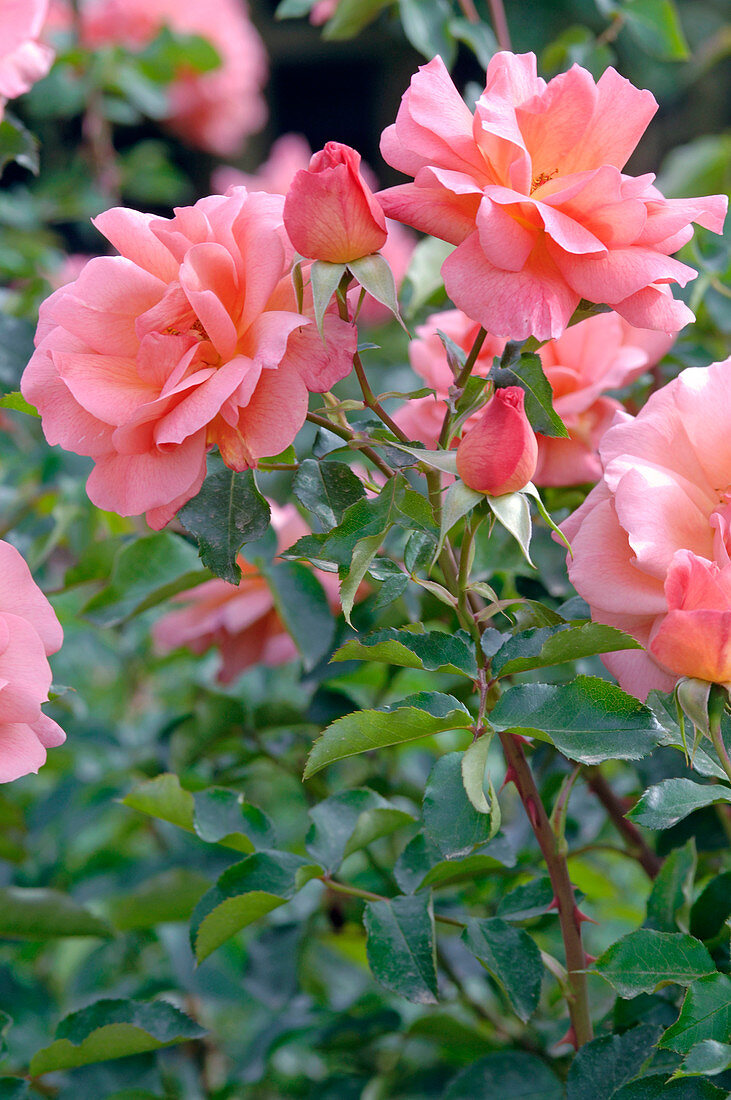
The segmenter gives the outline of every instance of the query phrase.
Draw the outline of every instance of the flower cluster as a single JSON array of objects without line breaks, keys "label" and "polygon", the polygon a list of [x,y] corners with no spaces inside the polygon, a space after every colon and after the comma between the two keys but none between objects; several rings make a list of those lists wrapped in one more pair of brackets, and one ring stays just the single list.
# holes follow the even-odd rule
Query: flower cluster
[{"label": "flower cluster", "polygon": [[32,578],[26,563],[16,549],[6,542],[0,540],[0,782],[7,782],[39,769],[45,762],[47,749],[62,744],[66,738],[59,726],[42,712],[41,705],[47,701],[52,677],[47,657],[61,648],[63,634],[55,612]]}]

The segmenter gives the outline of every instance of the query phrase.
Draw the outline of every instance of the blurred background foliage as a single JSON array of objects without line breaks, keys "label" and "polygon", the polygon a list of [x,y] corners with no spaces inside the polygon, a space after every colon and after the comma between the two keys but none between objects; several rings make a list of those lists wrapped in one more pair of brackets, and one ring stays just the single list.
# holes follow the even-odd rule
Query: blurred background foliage
[{"label": "blurred background foliage", "polygon": [[[340,763],[303,784],[304,756],[324,724],[359,707],[381,706],[422,690],[464,694],[464,681],[452,675],[353,662],[328,665],[316,637],[308,667],[253,668],[225,689],[216,680],[217,654],[157,656],[149,638],[170,578],[167,533],[151,536],[142,523],[95,511],[84,494],[87,461],[46,446],[36,419],[4,408],[0,441],[0,533],[20,548],[63,621],[66,644],[52,661],[57,692],[52,711],[69,736],[40,772],[0,790],[0,1006],[13,1019],[1,1038],[1,1096],[114,1097],[370,1100],[476,1099],[493,1093],[461,1074],[486,1053],[497,1074],[504,1051],[531,1075],[547,1064],[566,1075],[565,1016],[554,985],[544,981],[540,1016],[523,1028],[505,993],[446,924],[439,926],[439,1004],[412,1003],[375,982],[366,960],[362,899],[315,881],[195,966],[187,924],[201,895],[241,854],[200,825],[180,827],[127,798],[147,781],[171,772],[190,793],[223,786],[266,814],[257,824],[280,849],[304,856],[312,807],[334,794],[367,786],[392,806],[389,830],[346,856],[338,877],[353,888],[381,896],[416,887],[428,866],[415,855],[424,788],[437,758],[470,742],[463,732]],[[181,62],[200,73],[215,68],[218,56],[203,39],[164,31],[141,51],[111,45],[91,52],[62,35],[53,71],[10,110],[38,138],[40,172],[31,171],[35,154],[6,168],[0,193],[0,389],[13,392],[29,356],[39,303],[63,277],[69,256],[94,254],[101,242],[88,219],[116,202],[164,214],[209,192],[211,171],[224,162],[255,173],[278,135],[301,132],[315,150],[331,138],[356,146],[385,186],[397,180],[379,159],[378,143],[417,64],[441,51],[468,98],[480,92],[485,63],[496,46],[487,5],[478,1],[479,31],[452,0],[342,0],[323,27],[308,23],[308,0],[256,1],[250,13],[269,54],[268,123],[227,161],[192,148],[164,129],[171,78]],[[729,190],[730,30],[724,0],[508,0],[506,10],[513,48],[536,51],[545,77],[578,62],[597,75],[609,64],[655,93],[661,106],[629,170],[659,172],[660,187],[671,197]],[[503,830],[480,848],[477,866],[457,857],[438,871],[435,904],[443,917],[466,912],[502,917],[529,931],[543,951],[561,956],[560,938],[527,823],[510,787],[502,793]],[[571,875],[596,926],[586,933],[593,955],[659,911],[648,875],[626,853],[584,773],[574,789],[567,826]],[[50,1046],[60,1019],[100,998],[165,999],[196,1019],[206,1033],[185,1032],[179,1045],[21,1079],[37,1052]],[[633,398],[639,407],[650,385],[730,352],[729,246],[700,230],[684,252],[701,275],[686,291],[699,323],[682,336],[653,379],[638,382]],[[724,820],[711,807],[656,835],[660,854],[673,856],[680,885],[663,930],[688,928],[689,899],[708,883],[730,881]],[[543,528],[536,535],[536,575],[506,538],[478,544],[478,565],[501,595],[520,594],[558,608],[571,596],[561,553]],[[677,987],[619,1002],[600,978],[592,978],[591,995],[611,1026],[668,1025],[677,1016]],[[358,629],[400,624],[405,616],[439,624],[445,611],[432,593],[411,591],[384,607],[373,592],[353,612]],[[638,764],[615,763],[606,771],[621,800],[668,776],[688,775],[681,753],[666,747]],[[395,327],[379,331],[368,363],[381,390],[413,389],[404,338]],[[412,324],[446,302],[428,262],[406,276]],[[533,757],[541,792],[550,803],[566,773],[566,763],[545,745]],[[685,1078],[663,1096],[721,1096],[729,1076]],[[720,970],[729,972],[729,927],[724,916],[706,939]],[[148,551],[114,588],[125,554],[142,536]],[[271,473],[259,479],[264,493],[284,500],[288,475]],[[549,505],[560,515],[578,502],[576,490],[549,493]],[[506,1067],[500,1069],[500,1097],[522,1096]],[[668,1051],[656,1057],[657,1072],[673,1068],[681,1057]],[[490,770],[497,790],[505,774],[497,751]],[[324,820],[320,827],[334,844],[339,829]],[[198,566],[193,548],[178,575]],[[593,658],[579,670],[603,675]]]}]

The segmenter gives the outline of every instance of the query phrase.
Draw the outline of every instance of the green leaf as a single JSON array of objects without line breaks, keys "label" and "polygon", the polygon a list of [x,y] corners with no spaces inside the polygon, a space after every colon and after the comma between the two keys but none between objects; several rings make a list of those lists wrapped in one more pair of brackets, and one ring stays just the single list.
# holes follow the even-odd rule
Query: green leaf
[{"label": "green leaf", "polygon": [[[391,445],[399,450],[409,454],[427,466],[457,476],[456,455],[456,450],[442,450],[430,451],[425,448],[413,447],[398,442]],[[483,499],[485,494],[480,494]]]},{"label": "green leaf", "polygon": [[663,730],[651,711],[637,700],[614,685],[595,677],[580,676],[570,683],[558,685],[534,684],[517,685],[504,692],[490,716],[491,725],[498,731],[514,729],[551,743],[571,760],[587,764],[595,764],[610,759],[638,759],[648,754],[661,738]]},{"label": "green leaf", "polygon": [[170,773],[164,773],[140,784],[121,800],[122,804],[150,816],[173,824],[190,832],[194,831],[194,823],[195,802],[192,794],[181,787],[178,776]]},{"label": "green leaf", "polygon": [[209,578],[200,568],[194,548],[184,538],[165,531],[126,543],[115,554],[109,585],[90,599],[82,609],[82,614],[100,626],[115,625]]},{"label": "green leaf", "polygon": [[448,489],[443,500],[439,540],[436,555],[440,551],[449,532],[455,525],[461,519],[476,507],[484,502],[485,494],[476,491],[468,487],[461,480],[457,480]]},{"label": "green leaf", "polygon": [[567,438],[569,433],[561,419],[553,408],[553,393],[551,385],[544,373],[540,357],[534,353],[523,353],[518,360],[513,360],[507,365],[494,366],[489,376],[497,388],[518,386],[525,391],[525,412],[534,430],[545,436]]},{"label": "green leaf", "polygon": [[635,639],[615,628],[592,622],[588,622],[578,625],[566,624],[524,631],[508,639],[492,658],[492,674],[499,676],[511,675],[530,669],[545,667],[579,659],[596,654],[628,649],[640,649],[644,648]]},{"label": "green leaf", "polygon": [[492,737],[489,731],[476,739],[462,755],[461,770],[463,785],[468,798],[475,810],[482,814],[490,814],[491,805],[484,790],[488,756]]},{"label": "green leaf", "polygon": [[292,483],[292,490],[302,505],[315,515],[327,527],[332,527],[340,523],[347,508],[365,496],[365,490],[359,479],[345,463],[334,461],[319,462],[308,458],[301,463]]},{"label": "green leaf", "polygon": [[532,938],[524,930],[519,929],[499,918],[481,920],[470,919],[460,938],[501,986],[518,1017],[525,1023],[537,1008],[539,1002],[543,969],[540,952]]},{"label": "green leaf", "polygon": [[529,502],[526,496],[520,492],[495,497],[484,493],[484,498],[494,515],[502,525],[517,541],[529,565],[534,566],[530,556],[530,545],[532,533],[532,527]]},{"label": "green leaf", "polygon": [[460,1073],[452,1081],[444,1094],[444,1100],[486,1100],[493,1097],[500,1100],[563,1100],[564,1092],[562,1084],[546,1063],[534,1055],[518,1051],[509,1051],[488,1054]]},{"label": "green leaf", "polygon": [[243,928],[285,903],[310,879],[322,874],[324,869],[286,851],[256,852],[229,868],[221,875],[215,886],[206,893],[196,907],[191,920],[191,944],[197,961],[201,962],[220,946]]},{"label": "green leaf", "polygon": [[428,632],[420,624],[411,629],[385,628],[364,636],[349,640],[335,652],[331,660],[335,662],[351,660],[380,661],[398,666],[429,671],[444,671],[475,677],[477,673],[474,651],[470,642],[461,633],[456,635],[434,630]]},{"label": "green leaf", "polygon": [[685,61],[690,55],[689,49],[675,5],[671,0],[626,0],[623,9],[624,23],[628,32],[646,50],[653,55],[667,61]]},{"label": "green leaf", "polygon": [[705,887],[693,904],[690,913],[690,931],[693,936],[704,941],[713,939],[720,933],[731,914],[731,871],[727,871],[714,877]]},{"label": "green leaf", "polygon": [[36,175],[39,171],[39,145],[37,139],[22,124],[19,120],[6,114],[0,124],[0,174],[9,162],[14,162]]},{"label": "green leaf", "polygon": [[691,837],[685,845],[672,851],[665,859],[659,873],[653,883],[647,906],[647,913],[645,927],[661,931],[672,932],[679,928],[683,931],[688,931],[688,916],[693,890],[693,885],[697,860],[694,838]]},{"label": "green leaf", "polygon": [[232,584],[239,584],[241,572],[236,560],[239,551],[244,544],[261,538],[268,529],[270,518],[269,504],[258,491],[251,470],[240,473],[227,468],[219,469],[213,464],[213,471],[208,474],[199,493],[180,510],[178,518],[182,524],[197,540],[200,559],[214,574]]},{"label": "green leaf", "polygon": [[323,31],[323,38],[327,40],[345,40],[356,36],[379,15],[381,11],[390,6],[395,0],[340,0],[333,16],[326,25]]},{"label": "green leaf", "polygon": [[259,808],[246,803],[242,794],[228,789],[214,787],[196,792],[193,797],[194,807],[193,828],[198,837],[208,843],[219,843],[240,852],[249,854],[258,849],[272,847],[276,842],[276,836],[271,822]]},{"label": "green leaf", "polygon": [[396,288],[393,274],[387,260],[379,253],[373,253],[349,262],[347,267],[361,287],[365,290],[376,300],[388,308],[399,321],[401,321]]},{"label": "green leaf", "polygon": [[731,803],[731,789],[718,785],[702,785],[684,777],[667,779],[645,791],[633,808],[626,816],[638,824],[653,829],[663,829],[670,828],[696,810],[720,802]]},{"label": "green leaf", "polygon": [[706,946],[685,933],[669,933],[644,929],[639,929],[624,936],[609,947],[596,961],[592,970],[605,978],[622,998],[634,997],[643,992],[650,993],[663,986],[672,983],[689,985],[699,978],[715,973],[715,967]]},{"label": "green leaf", "polygon": [[673,1074],[673,1078],[703,1075],[713,1076],[731,1069],[731,1045],[711,1039],[706,1039],[693,1046],[682,1064]]},{"label": "green leaf", "polygon": [[615,1095],[616,1091],[638,1074],[646,1060],[650,1057],[661,1032],[661,1028],[653,1025],[642,1024],[620,1034],[604,1035],[589,1042],[580,1048],[570,1067],[567,1080],[567,1100],[608,1100]]},{"label": "green leaf", "polygon": [[192,793],[182,788],[178,776],[170,773],[164,773],[137,786],[121,801],[124,805],[195,834],[206,843],[219,843],[236,851],[250,853],[257,848],[268,847],[273,843],[274,835],[271,823],[260,809],[244,802],[243,796],[237,792],[215,787]]},{"label": "green leaf", "polygon": [[516,887],[503,897],[499,902],[497,912],[499,916],[507,920],[515,921],[526,920],[536,916],[542,916],[547,912],[554,899],[554,892],[550,880],[546,875]]},{"label": "green leaf", "polygon": [[490,835],[490,818],[483,813],[478,812],[468,798],[462,778],[462,753],[452,752],[444,755],[437,760],[432,769],[426,785],[423,802],[423,815],[425,832],[434,841],[444,857],[450,859],[468,854],[477,846],[488,840]]},{"label": "green leaf", "polygon": [[493,55],[500,49],[494,34],[488,25],[482,22],[473,23],[464,18],[451,18],[449,28],[454,37],[468,46],[474,54],[482,68],[486,69]]},{"label": "green leaf", "polygon": [[36,1053],[30,1062],[30,1073],[34,1077],[53,1072],[155,1050],[182,1042],[200,1038],[205,1034],[204,1030],[187,1016],[165,1001],[146,1002],[117,999],[102,999],[64,1018],[57,1028],[55,1041],[48,1047]]},{"label": "green leaf", "polygon": [[16,939],[41,940],[58,937],[83,936],[110,937],[112,932],[108,924],[91,913],[66,894],[50,889],[7,886],[0,888],[0,936]]},{"label": "green leaf", "polygon": [[422,692],[408,697],[393,705],[375,710],[361,710],[333,722],[315,743],[308,758],[304,778],[309,778],[331,763],[366,751],[411,741],[448,730],[467,728],[472,724],[472,717],[462,703],[450,695],[436,692]]},{"label": "green leaf", "polygon": [[449,885],[464,881],[472,882],[495,871],[497,867],[515,866],[516,858],[514,850],[505,837],[498,837],[476,849],[471,855],[457,859],[444,859],[441,850],[435,841],[422,830],[407,844],[396,863],[394,874],[397,884],[404,893],[413,893],[422,888]]},{"label": "green leaf", "polygon": [[313,303],[316,323],[321,337],[323,337],[323,318],[328,306],[346,271],[345,265],[341,263],[334,263],[321,260],[315,260],[310,267],[310,282],[313,298]]},{"label": "green leaf", "polygon": [[209,882],[202,876],[185,868],[173,868],[149,879],[135,889],[108,900],[105,906],[110,921],[118,931],[125,931],[151,928],[162,923],[188,921],[196,905],[209,886]]},{"label": "green leaf", "polygon": [[331,648],[335,630],[335,621],[321,583],[309,568],[298,562],[285,561],[262,565],[261,570],[269,585],[278,615],[301,653],[305,669],[312,669]]},{"label": "green leaf", "polygon": [[357,542],[354,548],[349,569],[340,584],[340,600],[342,609],[346,622],[351,625],[351,613],[358,590],[378,552],[384,536],[378,533],[362,539]]},{"label": "green leaf", "polygon": [[399,897],[366,903],[364,921],[367,937],[366,946],[368,961],[374,976],[381,985],[418,1004],[437,1004],[437,984],[433,911],[430,897],[426,895]]},{"label": "green leaf", "polygon": [[669,1080],[666,1073],[653,1074],[628,1083],[615,1093],[611,1100],[727,1100],[727,1093],[717,1088],[708,1080],[675,1081]]},{"label": "green leaf", "polygon": [[399,16],[406,36],[411,45],[428,60],[439,54],[449,70],[456,59],[456,45],[450,31],[452,9],[447,0],[399,0]]},{"label": "green leaf", "polygon": [[396,808],[376,792],[363,788],[336,793],[309,810],[312,825],[307,835],[306,846],[310,855],[330,873],[336,871],[343,859],[382,836],[388,835],[403,826],[414,822],[412,815]]},{"label": "green leaf", "polygon": [[693,983],[686,993],[678,1020],[666,1031],[660,1043],[661,1047],[670,1049],[686,1056],[698,1042],[710,1039],[725,1043],[731,1034],[731,977],[727,974],[713,973]]},{"label": "green leaf", "polygon": [[40,418],[40,415],[34,406],[30,405],[25,399],[19,391],[12,391],[0,398],[0,408],[3,408]]}]

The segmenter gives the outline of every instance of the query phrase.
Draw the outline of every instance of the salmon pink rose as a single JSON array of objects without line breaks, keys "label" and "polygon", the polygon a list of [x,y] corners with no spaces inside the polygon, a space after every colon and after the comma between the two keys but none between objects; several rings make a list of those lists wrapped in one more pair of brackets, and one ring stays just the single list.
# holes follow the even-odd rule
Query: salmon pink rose
[{"label": "salmon pink rose", "polygon": [[[79,13],[82,44],[92,50],[103,46],[119,45],[132,50],[141,50],[165,27],[184,35],[195,35],[208,39],[220,57],[220,65],[207,73],[179,70],[170,88],[170,113],[165,121],[171,129],[186,142],[221,156],[238,154],[245,137],[260,130],[267,118],[266,104],[260,92],[267,78],[267,58],[263,44],[249,18],[245,0],[216,0],[215,4],[203,0],[80,0]],[[55,0],[53,23],[61,29],[71,24],[71,8],[67,0]]]},{"label": "salmon pink rose", "polygon": [[285,227],[296,250],[304,257],[335,263],[346,263],[378,251],[386,243],[387,231],[382,209],[360,171],[360,155],[352,147],[330,140],[323,149],[312,156],[308,168],[297,172],[285,199],[284,214]]},{"label": "salmon pink rose", "polygon": [[46,762],[46,750],[64,743],[65,735],[58,725],[42,712],[41,705],[47,701],[52,677],[47,657],[60,649],[63,638],[62,629],[50,604],[33,580],[27,565],[17,550],[6,542],[0,540],[0,782],[7,782],[38,770]]},{"label": "salmon pink rose", "polygon": [[621,171],[658,106],[651,92],[638,90],[610,66],[596,83],[590,73],[577,65],[547,83],[537,76],[535,55],[500,52],[492,58],[487,69],[486,86],[472,113],[462,100],[439,56],[420,68],[404,96],[395,124],[385,130],[380,145],[385,161],[415,180],[378,194],[387,215],[458,246],[441,267],[446,289],[454,304],[493,334],[517,340],[533,336],[542,341],[560,336],[581,299],[610,305],[633,325],[674,333],[694,317],[685,305],[660,292],[664,283],[686,284],[697,272],[670,256],[692,237],[692,221],[719,233],[728,201],[723,196],[668,200],[653,186],[653,176],[631,177]]},{"label": "salmon pink rose", "polygon": [[722,682],[731,681],[731,358],[706,368],[689,368],[651,397],[635,419],[622,412],[600,442],[603,477],[580,508],[562,525],[574,551],[567,565],[573,585],[590,606],[593,619],[625,630],[645,645],[648,651],[626,651],[605,656],[602,660],[624,688],[643,700],[651,689],[670,690],[680,675]]},{"label": "salmon pink rose", "polygon": [[[301,134],[287,133],[278,138],[272,145],[269,157],[254,174],[248,174],[229,166],[222,166],[213,171],[212,182],[216,191],[225,192],[230,186],[243,185],[250,190],[259,190],[286,195],[297,172],[308,168],[312,155],[308,142]],[[406,274],[416,242],[414,235],[397,222],[386,218],[387,239],[379,251],[391,269],[398,290]],[[377,325],[389,321],[393,315],[389,309],[370,295],[366,293],[357,317],[359,325]],[[362,176],[369,188],[377,188],[375,176],[366,164],[361,164],[360,169]],[[355,286],[347,295],[353,313],[359,304],[361,289]]]},{"label": "salmon pink rose", "polygon": [[535,470],[537,458],[537,444],[535,436],[524,410],[525,390],[516,386],[498,389],[482,411],[477,422],[463,437],[457,449],[456,462],[459,475],[469,488],[495,496],[500,496],[521,490],[530,481]]},{"label": "salmon pink rose", "polygon": [[25,397],[38,408],[48,442],[91,457],[96,463],[87,483],[88,495],[98,507],[125,515],[145,514],[150,525],[159,530],[199,489],[205,473],[206,451],[216,444],[226,465],[238,471],[253,467],[261,457],[281,452],[292,442],[307,413],[308,391],[325,391],[350,371],[356,342],[355,329],[331,313],[324,318],[324,343],[311,319],[300,314],[291,280],[292,249],[282,226],[282,197],[234,189],[227,196],[210,196],[164,220],[120,207],[103,213],[94,223],[121,254],[91,259],[76,281],[57,290],[41,307],[35,352],[20,384]]},{"label": "salmon pink rose", "polygon": [[[158,649],[164,654],[183,645],[199,655],[214,646],[220,651],[221,664],[217,679],[222,683],[229,683],[254,664],[273,666],[295,659],[298,650],[276,611],[272,595],[266,581],[251,564],[239,557],[242,577],[237,587],[218,579],[209,581],[188,592],[181,592],[173,601],[183,606],[167,614],[153,626],[153,637]],[[310,531],[292,504],[282,507],[272,504],[272,523],[277,535],[277,546],[280,553]],[[317,570],[317,574],[333,607],[338,608],[338,575]]]},{"label": "salmon pink rose", "polygon": [[[4,0],[0,6],[0,97],[5,100],[12,99],[28,91],[33,84],[48,73],[54,58],[54,51],[38,40],[48,13],[48,0]],[[0,100],[0,117],[2,117],[2,104]]]}]

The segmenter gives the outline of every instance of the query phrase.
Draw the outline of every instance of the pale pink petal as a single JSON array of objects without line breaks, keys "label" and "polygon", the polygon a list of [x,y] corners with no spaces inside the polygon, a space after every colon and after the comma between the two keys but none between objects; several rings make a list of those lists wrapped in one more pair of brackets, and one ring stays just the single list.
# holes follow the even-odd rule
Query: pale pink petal
[{"label": "pale pink petal", "polygon": [[47,699],[52,677],[43,643],[39,635],[29,622],[17,615],[2,611],[0,615],[9,629],[9,642],[0,655],[0,679],[6,682],[0,693],[0,722],[33,722],[40,712],[40,702]]},{"label": "pale pink petal", "polygon": [[695,315],[684,302],[676,299],[664,292],[663,286],[645,286],[634,294],[614,303],[614,309],[628,322],[635,327],[643,327],[674,336],[683,328],[695,320]]},{"label": "pale pink petal", "polygon": [[18,551],[8,543],[0,540],[0,609],[25,619],[30,623],[43,642],[47,656],[61,648],[63,633],[55,613],[47,599],[34,582],[26,563]]},{"label": "pale pink petal", "polygon": [[240,411],[239,429],[248,450],[255,459],[281,453],[291,443],[306,417],[308,396],[307,390],[296,368],[283,366],[276,371],[263,371],[260,383],[247,406]]},{"label": "pale pink petal", "polygon": [[323,338],[313,323],[300,327],[291,333],[288,341],[286,354],[279,367],[294,368],[310,392],[324,392],[348,375],[353,368],[353,359],[357,346],[357,331],[355,326],[328,312],[323,319]]},{"label": "pale pink petal", "polygon": [[126,208],[118,207],[106,210],[92,220],[94,225],[121,254],[152,275],[166,282],[176,278],[178,265],[169,251],[151,231],[150,223],[156,219],[153,215]]},{"label": "pale pink petal", "polygon": [[42,746],[47,749],[57,747],[64,743],[66,739],[66,734],[57,723],[41,712],[40,718],[29,724],[29,727],[38,739]]},{"label": "pale pink petal", "polygon": [[621,169],[633,151],[657,109],[657,103],[651,92],[636,88],[610,66],[602,75],[597,83],[595,109],[578,142],[567,149],[561,168],[562,173],[585,170],[599,163],[609,164]]},{"label": "pale pink petal", "polygon": [[9,782],[28,774],[37,772],[46,761],[46,751],[38,737],[28,724],[5,723],[0,721],[0,783]]},{"label": "pale pink petal", "polygon": [[87,493],[97,507],[123,515],[136,515],[168,504],[173,499],[189,492],[200,472],[201,453],[205,450],[205,432],[201,431],[189,437],[179,445],[165,451],[157,451],[136,455],[115,455],[102,457],[92,471],[87,482]]}]

